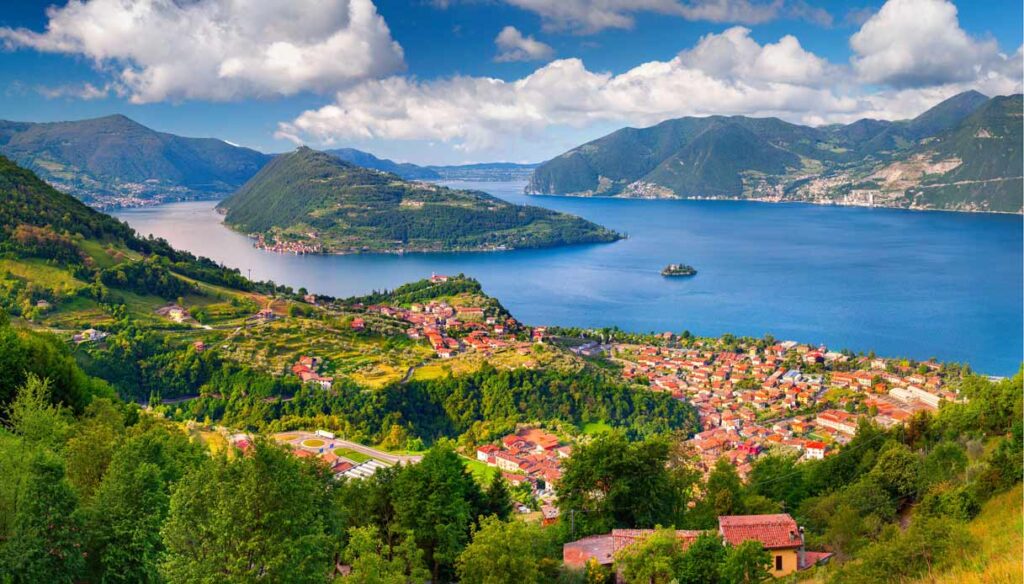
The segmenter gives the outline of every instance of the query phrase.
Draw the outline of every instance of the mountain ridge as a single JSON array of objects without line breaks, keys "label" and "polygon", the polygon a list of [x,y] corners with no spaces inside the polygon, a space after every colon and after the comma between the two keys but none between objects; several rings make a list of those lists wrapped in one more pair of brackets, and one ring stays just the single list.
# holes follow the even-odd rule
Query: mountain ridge
[{"label": "mountain ridge", "polygon": [[[1012,196],[1022,172],[1018,156],[1021,126],[1012,122],[1012,107],[997,108],[983,123],[1002,128],[985,148],[974,148],[963,134],[968,124],[979,137],[988,131],[977,122],[977,112],[990,110],[1002,101],[1019,102],[1020,95],[989,98],[975,91],[968,91],[949,98],[910,120],[892,121],[861,119],[850,124],[813,127],[794,124],[779,119],[738,116],[685,117],[668,120],[647,128],[624,128],[572,149],[538,166],[525,189],[526,193],[637,198],[718,198],[788,201],[970,211],[1022,212],[1020,198]],[[997,185],[990,196],[984,189]]]},{"label": "mountain ridge", "polygon": [[106,207],[153,199],[160,201],[217,196],[233,191],[265,164],[269,156],[251,149],[235,146],[217,138],[188,138],[153,130],[121,114],[78,121],[40,123],[0,121],[0,152],[18,164],[35,172],[51,184],[95,206]]}]

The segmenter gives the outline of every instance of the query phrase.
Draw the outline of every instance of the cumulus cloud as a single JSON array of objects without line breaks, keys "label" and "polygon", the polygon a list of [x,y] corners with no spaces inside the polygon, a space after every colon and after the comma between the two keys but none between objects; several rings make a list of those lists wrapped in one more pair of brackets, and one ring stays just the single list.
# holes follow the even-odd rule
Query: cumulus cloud
[{"label": "cumulus cloud", "polygon": [[808,85],[825,85],[832,70],[827,61],[803,49],[796,37],[787,34],[776,43],[760,45],[750,37],[750,30],[742,27],[733,27],[720,34],[710,34],[703,37],[694,48],[679,54],[680,64],[700,70],[715,78],[742,81],[780,82]]},{"label": "cumulus cloud", "polygon": [[[899,68],[887,68],[884,76],[868,76],[870,51],[858,52],[851,64],[834,64],[806,49],[790,34],[763,45],[752,38],[750,29],[740,26],[705,36],[670,60],[645,62],[619,74],[589,70],[579,58],[558,59],[517,80],[462,76],[432,80],[393,77],[369,81],[337,92],[331,104],[304,112],[293,120],[279,124],[277,136],[295,141],[327,144],[351,140],[406,140],[444,143],[460,151],[502,153],[517,141],[531,142],[543,149],[551,147],[544,137],[565,128],[581,129],[612,125],[650,125],[670,118],[719,114],[728,115],[774,116],[803,124],[848,123],[864,117],[880,119],[906,119],[961,91],[976,89],[991,96],[1021,91],[1021,64],[1024,48],[1010,58],[989,50],[986,44],[968,39],[975,58],[972,74],[932,75],[928,84],[897,84]],[[878,32],[873,23],[888,21],[887,7],[917,0],[892,0],[863,27],[857,47],[874,46],[865,39]]]},{"label": "cumulus cloud", "polygon": [[98,68],[111,75],[121,90],[137,103],[195,98],[217,100],[294,94],[302,90],[332,91],[364,79],[388,75],[404,67],[403,54],[371,0],[291,0],[287,2],[242,2],[231,0],[71,0],[64,6],[47,9],[48,22],[45,32],[0,27],[0,40],[9,48],[32,48],[40,51],[82,55],[92,60]]},{"label": "cumulus cloud", "polygon": [[[955,6],[946,0],[889,0],[878,12],[866,20],[861,28],[849,40],[854,53],[852,64],[861,81],[868,83],[886,84],[898,88],[924,87],[971,81],[992,73],[1003,74],[1007,68],[1007,57],[1000,54],[995,40],[974,40],[960,27]],[[1019,67],[1019,59],[1014,65]]]},{"label": "cumulus cloud", "polygon": [[512,26],[505,26],[494,40],[499,51],[494,60],[499,62],[549,60],[555,52],[552,47],[536,39],[532,36],[524,36],[519,30]]},{"label": "cumulus cloud", "polygon": [[750,30],[737,26],[720,34],[705,36],[697,46],[668,61],[650,61],[618,75],[588,70],[580,59],[558,59],[518,80],[508,81],[483,77],[457,77],[429,82],[397,77],[371,81],[338,92],[334,103],[319,109],[306,111],[294,120],[280,125],[277,136],[300,142],[308,140],[323,143],[352,139],[442,140],[464,150],[486,150],[513,136],[536,134],[549,126],[562,125],[580,127],[602,120],[644,125],[683,115],[736,114],[777,115],[800,121],[807,113],[847,116],[865,106],[856,99],[839,95],[820,83],[828,63],[801,48],[793,36],[762,46],[749,37]]}]

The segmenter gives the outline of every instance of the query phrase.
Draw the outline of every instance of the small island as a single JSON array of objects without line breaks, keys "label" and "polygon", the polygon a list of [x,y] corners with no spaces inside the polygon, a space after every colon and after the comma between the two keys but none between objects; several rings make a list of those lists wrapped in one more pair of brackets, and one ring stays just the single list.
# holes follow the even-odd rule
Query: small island
[{"label": "small island", "polygon": [[661,270],[661,275],[667,277],[683,277],[696,275],[697,271],[691,266],[684,264],[670,264]]}]

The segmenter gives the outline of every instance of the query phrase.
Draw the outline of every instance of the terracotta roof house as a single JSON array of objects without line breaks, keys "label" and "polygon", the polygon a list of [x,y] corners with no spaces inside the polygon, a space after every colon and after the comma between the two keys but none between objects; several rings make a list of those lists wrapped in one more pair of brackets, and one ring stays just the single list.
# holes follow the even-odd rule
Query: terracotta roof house
[{"label": "terracotta roof house", "polygon": [[767,514],[759,515],[719,516],[719,533],[727,544],[735,546],[750,540],[759,541],[772,556],[771,574],[775,577],[782,577],[828,559],[832,555],[815,552],[805,552],[804,545],[803,531],[789,514]]}]

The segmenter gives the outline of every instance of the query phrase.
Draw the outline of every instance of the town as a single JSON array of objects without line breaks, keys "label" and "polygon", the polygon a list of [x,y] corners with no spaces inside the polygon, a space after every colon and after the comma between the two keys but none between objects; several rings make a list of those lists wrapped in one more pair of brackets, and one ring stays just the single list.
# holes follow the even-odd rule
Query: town
[{"label": "town", "polygon": [[849,441],[856,434],[861,419],[869,419],[885,429],[908,421],[917,411],[936,411],[943,400],[957,400],[957,394],[944,390],[940,364],[928,361],[915,368],[901,362],[875,357],[859,357],[791,341],[767,343],[741,342],[731,350],[722,350],[716,340],[695,340],[683,349],[673,333],[662,334],[658,345],[615,343],[602,348],[610,360],[621,365],[623,376],[693,404],[698,409],[702,430],[689,441],[703,471],[707,473],[719,458],[726,457],[737,469],[741,477],[746,476],[754,459],[765,452],[788,451],[807,459],[820,459]]}]

